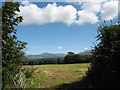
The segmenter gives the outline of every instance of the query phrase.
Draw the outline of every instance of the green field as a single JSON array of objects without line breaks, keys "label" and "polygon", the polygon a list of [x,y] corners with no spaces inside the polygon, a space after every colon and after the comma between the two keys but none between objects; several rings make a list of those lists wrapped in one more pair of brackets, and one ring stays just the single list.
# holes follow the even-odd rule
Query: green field
[{"label": "green field", "polygon": [[87,75],[85,74],[88,69],[88,67],[91,65],[87,63],[85,64],[64,64],[54,65],[56,64],[52,65],[54,64],[49,65],[51,64],[47,65],[34,65],[24,66],[24,68],[30,67],[30,68],[34,67],[37,69],[34,72],[34,76],[30,78],[27,79],[27,84],[26,88],[52,88],[56,87],[60,85],[73,83],[81,80],[83,76]]}]

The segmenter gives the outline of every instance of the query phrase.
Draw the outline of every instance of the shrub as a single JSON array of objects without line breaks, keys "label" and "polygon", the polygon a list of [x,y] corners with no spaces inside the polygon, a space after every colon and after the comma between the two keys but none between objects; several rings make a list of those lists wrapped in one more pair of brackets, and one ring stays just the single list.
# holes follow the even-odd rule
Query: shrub
[{"label": "shrub", "polygon": [[91,68],[89,70],[88,75],[91,80],[95,83],[104,87],[119,87],[120,83],[119,84],[120,78],[120,65],[119,67],[120,63],[120,25],[103,25],[98,28],[98,34],[97,39],[100,40],[100,41],[97,46],[96,45],[94,49],[93,50],[93,59]]},{"label": "shrub", "polygon": [[23,68],[22,69],[23,73],[24,73],[26,78],[30,78],[34,76],[35,74],[35,70],[38,68],[34,66],[28,66]]}]

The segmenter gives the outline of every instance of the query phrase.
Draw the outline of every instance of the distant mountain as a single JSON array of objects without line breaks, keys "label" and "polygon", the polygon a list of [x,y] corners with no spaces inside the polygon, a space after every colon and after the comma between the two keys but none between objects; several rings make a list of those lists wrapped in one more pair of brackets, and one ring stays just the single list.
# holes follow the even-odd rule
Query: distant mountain
[{"label": "distant mountain", "polygon": [[91,50],[86,50],[77,54],[84,55],[91,55],[91,53],[92,55]]},{"label": "distant mountain", "polygon": [[31,59],[37,59],[50,58],[61,58],[66,56],[66,54],[56,53],[58,54],[48,53],[41,53],[43,54],[33,55],[27,55],[26,58]]},{"label": "distant mountain", "polygon": [[[61,58],[66,56],[67,54],[58,53],[54,54],[55,53],[41,53],[43,54],[31,55],[26,55],[25,57],[29,59],[39,59],[52,58]],[[84,55],[91,55],[91,50],[87,50],[79,53],[77,54]]]}]

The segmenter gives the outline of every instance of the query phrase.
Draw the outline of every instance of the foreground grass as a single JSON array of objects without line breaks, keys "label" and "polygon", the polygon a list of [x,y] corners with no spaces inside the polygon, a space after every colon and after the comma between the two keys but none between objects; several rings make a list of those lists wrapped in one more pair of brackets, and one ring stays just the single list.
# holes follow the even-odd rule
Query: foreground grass
[{"label": "foreground grass", "polygon": [[87,68],[91,65],[88,63],[84,64],[66,64],[52,65],[54,64],[50,65],[51,64],[47,65],[38,65],[24,66],[24,68],[29,67],[33,68],[32,67],[38,68],[34,71],[34,76],[30,78],[27,80],[27,84],[26,88],[53,88],[63,84],[73,83],[81,80],[82,78],[83,76],[84,78],[86,71],[89,69]]}]

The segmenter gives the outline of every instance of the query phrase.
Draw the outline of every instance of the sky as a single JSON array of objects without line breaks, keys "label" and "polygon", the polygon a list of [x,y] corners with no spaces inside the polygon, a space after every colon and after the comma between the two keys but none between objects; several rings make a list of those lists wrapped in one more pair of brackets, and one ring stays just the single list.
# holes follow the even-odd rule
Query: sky
[{"label": "sky", "polygon": [[97,30],[98,26],[102,24],[105,19],[108,24],[111,19],[114,23],[118,21],[117,19],[118,15],[118,3],[117,1],[113,1],[107,0],[104,2],[30,2],[26,0],[22,2],[21,2],[19,7],[20,11],[21,12],[15,12],[19,15],[17,16],[22,16],[24,20],[16,27],[17,31],[17,35],[19,40],[27,42],[26,49],[24,49],[24,51],[27,55],[32,54],[32,55],[37,54],[46,53],[44,52],[53,53],[62,53],[66,54],[69,50],[70,51],[77,53],[87,50],[91,50],[93,47],[95,42],[96,45],[97,43],[96,38],[97,34]]}]

